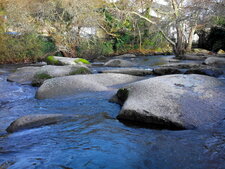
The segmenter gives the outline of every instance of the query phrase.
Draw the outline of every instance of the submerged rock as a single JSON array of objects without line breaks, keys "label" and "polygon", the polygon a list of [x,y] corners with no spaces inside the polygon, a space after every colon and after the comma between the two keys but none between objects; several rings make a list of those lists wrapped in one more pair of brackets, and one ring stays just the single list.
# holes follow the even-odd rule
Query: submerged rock
[{"label": "submerged rock", "polygon": [[75,66],[71,65],[67,66],[56,66],[49,65],[41,67],[39,71],[37,72],[36,73],[33,78],[32,83],[33,86],[40,86],[45,80],[50,79],[55,77],[59,77],[71,75],[84,74],[91,74],[91,72],[89,68],[82,66]]},{"label": "submerged rock", "polygon": [[104,70],[99,73],[115,73],[126,74],[130,75],[141,76],[152,75],[153,73],[153,71],[149,69],[145,69],[131,68],[125,68],[121,69],[118,69]]},{"label": "submerged rock", "polygon": [[61,77],[50,79],[45,81],[41,87],[38,90],[36,94],[36,98],[41,99],[54,98],[72,95],[80,92],[95,91],[104,91],[109,90],[110,87],[121,84],[128,83],[136,81],[143,79],[142,78],[135,76],[119,74],[112,74],[106,73],[108,74],[101,74],[83,75],[69,76]]},{"label": "submerged rock", "polygon": [[217,67],[221,67],[225,66],[225,58],[221,57],[211,57],[207,58],[204,62],[206,65],[216,66]]},{"label": "submerged rock", "polygon": [[167,67],[161,67],[153,69],[153,74],[158,75],[165,75],[174,74],[178,74],[182,73],[179,69],[175,68],[171,67],[173,68]]},{"label": "submerged rock", "polygon": [[24,116],[20,118],[19,118],[10,124],[10,126],[5,130],[9,133],[11,133],[26,129],[29,129],[39,127],[46,125],[54,124],[60,122],[61,122],[67,119],[67,120],[72,118],[70,117],[76,117],[71,115],[55,114],[37,114],[33,115],[30,115]]},{"label": "submerged rock", "polygon": [[111,67],[130,67],[134,66],[134,63],[131,62],[126,60],[118,59],[113,59],[111,60],[110,60],[104,64],[104,66]]},{"label": "submerged rock", "polygon": [[225,98],[225,88],[224,83],[215,78],[201,75],[168,75],[148,79],[130,84],[119,90],[113,100],[123,105],[121,110],[117,118],[120,120],[126,120],[136,122],[143,124],[158,125],[161,127],[171,129],[189,129],[201,126],[222,120],[225,116],[225,106],[224,102]]}]

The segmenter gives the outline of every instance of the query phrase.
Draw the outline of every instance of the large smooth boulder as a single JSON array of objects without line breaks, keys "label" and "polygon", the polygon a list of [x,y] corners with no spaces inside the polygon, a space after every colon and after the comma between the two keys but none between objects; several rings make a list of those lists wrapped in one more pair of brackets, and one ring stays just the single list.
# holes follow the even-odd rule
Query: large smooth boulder
[{"label": "large smooth boulder", "polygon": [[108,74],[101,74],[83,75],[69,76],[61,77],[50,79],[45,81],[41,87],[38,90],[36,94],[36,98],[41,99],[54,98],[68,96],[82,92],[95,91],[104,91],[109,90],[112,86],[137,81],[143,79],[140,77],[135,76],[120,74],[110,74],[106,73]]},{"label": "large smooth boulder", "polygon": [[225,106],[224,102],[225,98],[225,88],[224,83],[215,78],[201,75],[168,75],[148,79],[130,84],[119,90],[114,98],[119,103],[123,105],[121,110],[117,118],[120,120],[126,120],[141,123],[139,124],[158,125],[163,128],[174,129],[190,129],[203,126],[224,119]]},{"label": "large smooth boulder", "polygon": [[154,72],[150,69],[146,69],[130,68],[121,68],[123,69],[118,69],[104,70],[99,73],[115,73],[126,74],[130,75],[141,76],[152,75],[153,73]]},{"label": "large smooth boulder", "polygon": [[40,69],[40,67],[33,67],[29,66],[31,67],[25,67],[19,68],[16,70],[17,71],[13,73],[8,76],[7,80],[12,82],[16,82],[22,84],[31,84],[32,80],[33,80],[33,78],[35,75]]},{"label": "large smooth boulder", "polygon": [[208,58],[203,62],[207,65],[219,67],[221,67],[225,66],[225,58],[221,57],[210,57]]},{"label": "large smooth boulder", "polygon": [[50,79],[55,77],[59,77],[71,75],[84,74],[91,74],[91,70],[88,68],[84,66],[69,65],[67,66],[59,66],[47,65],[42,67],[41,67],[39,71],[37,71],[33,78],[32,83],[33,86],[40,86],[45,80]]},{"label": "large smooth boulder", "polygon": [[[90,69],[84,66],[59,66],[48,65],[41,67],[39,71],[35,74],[38,74],[45,73],[53,77],[59,77],[69,75],[83,73],[91,73]],[[82,69],[83,71],[83,72],[81,71]]]},{"label": "large smooth boulder", "polygon": [[125,58],[135,58],[137,56],[134,54],[124,54],[122,55],[116,56],[114,57],[120,59]]},{"label": "large smooth boulder", "polygon": [[111,67],[131,67],[135,65],[135,64],[129,61],[120,59],[114,59],[110,60],[104,64],[104,66]]},{"label": "large smooth boulder", "polygon": [[47,66],[37,67],[27,67],[19,68],[13,73],[8,76],[7,80],[9,81],[16,82],[22,84],[32,84],[36,86],[38,86],[43,83],[44,80],[49,79],[54,77],[58,77],[71,75],[80,74],[89,74],[91,73],[90,69],[84,66],[69,65],[67,66],[59,66],[45,65]]},{"label": "large smooth boulder", "polygon": [[70,115],[56,114],[37,114],[33,115],[30,115],[24,116],[20,118],[19,118],[10,124],[10,126],[5,130],[9,133],[11,133],[26,129],[29,129],[43,126],[53,124],[64,121],[65,120],[70,119],[75,116]]},{"label": "large smooth boulder", "polygon": [[84,59],[80,58],[71,58],[67,57],[53,56],[48,56],[46,59],[47,63],[51,65],[89,65],[90,63],[90,62]]}]

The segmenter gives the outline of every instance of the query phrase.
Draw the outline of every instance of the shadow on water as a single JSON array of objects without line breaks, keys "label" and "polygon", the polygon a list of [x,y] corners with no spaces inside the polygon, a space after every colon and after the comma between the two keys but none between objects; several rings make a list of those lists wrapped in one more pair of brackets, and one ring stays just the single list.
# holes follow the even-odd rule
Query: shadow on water
[{"label": "shadow on water", "polygon": [[[0,168],[19,169],[37,169],[35,168],[47,169],[52,168],[57,169],[98,168],[117,169],[121,168],[132,169],[147,169],[151,168],[176,169],[190,169],[223,168],[225,165],[224,153],[225,147],[224,138],[225,140],[225,122],[199,130],[182,130],[178,131],[149,129],[121,123],[116,118],[120,110],[119,105],[108,102],[108,100],[116,91],[84,93],[66,98],[60,99],[56,99],[38,100],[34,98],[36,88],[29,86],[6,82],[6,74],[4,74],[0,76]],[[24,115],[33,114],[39,113],[44,114],[50,113],[77,114],[76,118],[58,124],[26,130],[11,134],[7,134],[5,130],[12,121]]]}]

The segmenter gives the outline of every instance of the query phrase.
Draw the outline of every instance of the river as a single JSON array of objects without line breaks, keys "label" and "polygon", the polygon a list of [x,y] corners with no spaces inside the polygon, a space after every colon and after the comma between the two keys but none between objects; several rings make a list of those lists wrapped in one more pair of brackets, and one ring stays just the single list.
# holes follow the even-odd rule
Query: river
[{"label": "river", "polygon": [[[108,102],[109,98],[115,93],[111,92],[90,92],[59,99],[38,100],[34,98],[37,88],[26,85],[20,85],[16,83],[7,82],[6,78],[11,71],[15,70],[16,66],[1,66],[2,73],[0,73],[0,168],[19,169],[34,169],[38,168],[45,169],[75,169],[79,168],[96,169],[102,168],[109,169],[200,169],[212,169],[216,168],[221,169],[225,167],[225,121],[207,126],[201,129],[176,131],[142,128],[132,125],[126,125],[118,121],[116,118],[120,110],[120,106],[116,104]],[[11,134],[7,134],[5,130],[13,120],[25,115],[38,113],[45,114],[53,113],[68,114],[76,114],[76,117],[70,121],[28,130],[26,130]],[[159,57],[148,57],[137,62],[144,67],[150,66],[151,67],[168,62],[168,57],[163,56]],[[94,68],[94,73],[103,68]]]}]

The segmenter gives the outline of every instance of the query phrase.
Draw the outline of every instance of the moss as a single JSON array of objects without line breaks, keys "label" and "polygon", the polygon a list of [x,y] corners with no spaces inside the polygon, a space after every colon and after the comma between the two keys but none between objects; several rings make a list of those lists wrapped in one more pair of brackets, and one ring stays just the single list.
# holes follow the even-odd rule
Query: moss
[{"label": "moss", "polygon": [[81,63],[79,62],[86,64],[90,64],[90,62],[85,59],[80,58],[73,61],[76,63]]},{"label": "moss", "polygon": [[45,80],[50,79],[53,77],[48,74],[44,72],[45,73],[40,73],[35,75],[33,80],[32,83],[33,86],[41,86]]},{"label": "moss", "polygon": [[70,75],[84,74],[90,74],[91,73],[90,70],[84,67],[82,67],[76,70],[71,72]]},{"label": "moss", "polygon": [[37,74],[36,73],[35,78],[40,79],[49,79],[53,77],[46,73],[39,73],[41,74]]},{"label": "moss", "polygon": [[47,63],[53,65],[60,65],[60,63],[56,58],[55,60],[54,56],[48,56],[46,59]]}]

